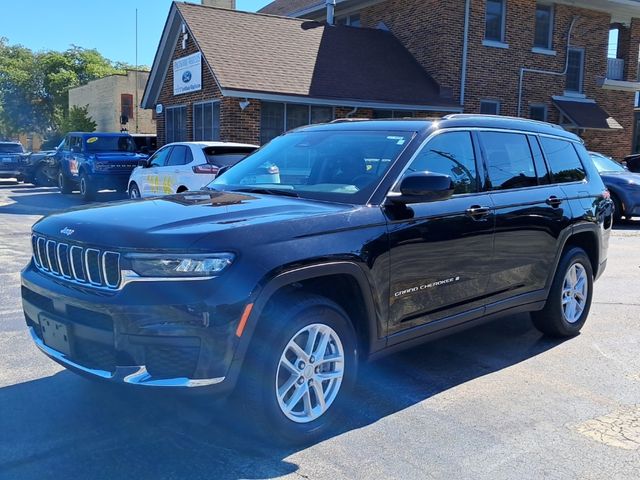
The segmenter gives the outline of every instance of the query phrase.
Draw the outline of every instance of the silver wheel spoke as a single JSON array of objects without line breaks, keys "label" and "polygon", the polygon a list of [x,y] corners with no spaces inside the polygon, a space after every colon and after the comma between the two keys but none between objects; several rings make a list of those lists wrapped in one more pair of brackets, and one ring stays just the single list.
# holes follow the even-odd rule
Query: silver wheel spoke
[{"label": "silver wheel spoke", "polygon": [[344,375],[344,350],[340,339],[335,331],[327,325],[318,323],[306,326],[292,337],[281,355],[276,374],[276,393],[279,406],[287,418],[298,423],[308,423],[323,415],[337,397]]},{"label": "silver wheel spoke", "polygon": [[579,263],[575,263],[567,271],[563,284],[563,289],[561,301],[562,309],[565,320],[570,323],[575,323],[579,321],[585,309],[588,297],[589,289],[588,276],[586,270],[583,265]]}]

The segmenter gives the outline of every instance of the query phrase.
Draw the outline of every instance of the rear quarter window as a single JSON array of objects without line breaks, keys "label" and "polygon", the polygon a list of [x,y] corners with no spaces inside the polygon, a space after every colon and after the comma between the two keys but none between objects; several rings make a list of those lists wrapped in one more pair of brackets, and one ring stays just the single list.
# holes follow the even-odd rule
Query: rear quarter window
[{"label": "rear quarter window", "polygon": [[564,140],[545,137],[541,137],[540,142],[548,163],[554,183],[567,183],[585,180],[586,176],[585,169],[572,142]]}]

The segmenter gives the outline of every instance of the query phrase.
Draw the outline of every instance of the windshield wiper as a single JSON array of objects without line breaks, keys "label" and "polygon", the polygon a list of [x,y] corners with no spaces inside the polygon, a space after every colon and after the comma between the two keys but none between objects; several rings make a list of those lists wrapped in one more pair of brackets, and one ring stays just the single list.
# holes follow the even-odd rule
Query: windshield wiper
[{"label": "windshield wiper", "polygon": [[274,188],[254,187],[243,187],[241,188],[234,188],[232,191],[251,193],[265,194],[270,195],[278,195],[292,197],[300,197],[295,191],[290,190],[286,190]]}]

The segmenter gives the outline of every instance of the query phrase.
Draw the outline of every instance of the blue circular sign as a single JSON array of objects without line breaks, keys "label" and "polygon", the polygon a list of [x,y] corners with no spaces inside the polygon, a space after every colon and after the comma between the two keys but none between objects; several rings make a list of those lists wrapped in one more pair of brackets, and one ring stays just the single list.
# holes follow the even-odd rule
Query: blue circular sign
[{"label": "blue circular sign", "polygon": [[189,71],[185,71],[182,76],[182,79],[183,83],[188,83],[191,81],[192,77],[192,73]]}]

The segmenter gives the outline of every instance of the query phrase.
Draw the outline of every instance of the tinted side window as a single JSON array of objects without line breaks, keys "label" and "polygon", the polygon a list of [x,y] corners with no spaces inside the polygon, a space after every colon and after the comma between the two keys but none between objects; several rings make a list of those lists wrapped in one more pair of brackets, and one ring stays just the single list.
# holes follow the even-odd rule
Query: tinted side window
[{"label": "tinted side window", "polygon": [[420,152],[409,167],[407,173],[427,171],[447,175],[451,177],[455,185],[454,194],[472,193],[477,191],[477,171],[472,140],[469,132],[451,132],[438,135],[431,140]]},{"label": "tinted side window", "polygon": [[186,164],[189,160],[190,151],[189,147],[177,145],[179,146],[174,146],[172,151],[166,163],[167,166],[178,166]]},{"label": "tinted side window", "polygon": [[155,153],[150,159],[149,163],[151,167],[157,167],[164,166],[168,156],[171,151],[173,147],[168,147],[160,150]]},{"label": "tinted side window", "polygon": [[538,181],[531,150],[526,136],[518,133],[486,132],[481,132],[480,137],[485,153],[491,189],[499,190],[537,186]]},{"label": "tinted side window", "polygon": [[584,168],[574,147],[569,141],[562,140],[545,137],[541,137],[540,140],[552,174],[554,182],[563,183],[585,180],[586,174]]}]

